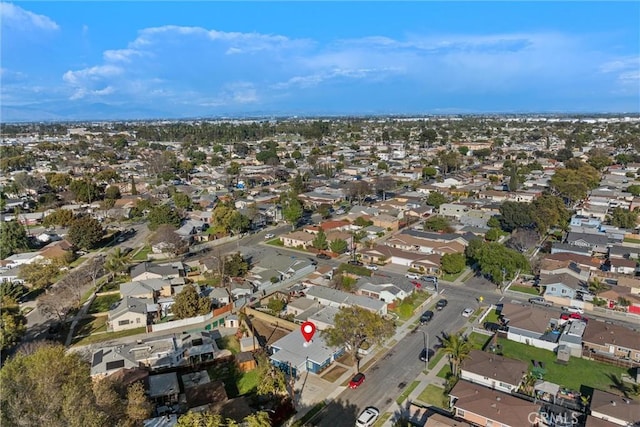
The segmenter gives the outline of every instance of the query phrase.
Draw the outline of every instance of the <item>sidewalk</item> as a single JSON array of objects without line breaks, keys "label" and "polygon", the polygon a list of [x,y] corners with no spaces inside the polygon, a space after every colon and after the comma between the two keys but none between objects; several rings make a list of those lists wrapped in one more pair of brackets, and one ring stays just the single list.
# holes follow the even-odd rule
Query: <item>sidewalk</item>
[{"label": "sidewalk", "polygon": [[[300,411],[289,421],[288,426],[303,417],[316,404],[322,401],[328,402],[334,399],[346,389],[345,383],[351,379],[355,373],[355,369],[352,365],[339,378],[332,382],[323,379],[315,375],[308,375],[302,374],[300,379],[296,381],[295,386],[296,392],[301,391],[300,395],[296,397],[298,405],[306,409],[304,411]],[[415,314],[396,329],[394,336],[383,346],[379,348],[377,352],[372,352],[361,359],[360,364],[361,370],[365,372],[371,362],[379,360],[388,352],[392,350],[397,343],[414,329],[414,324],[421,314],[423,308],[437,298],[439,294],[434,294],[419,307],[415,309]],[[444,384],[444,380],[436,377],[436,375],[444,364],[448,362],[443,357],[429,374],[433,373],[433,377]],[[397,407],[392,407],[387,410],[395,410]],[[426,375],[422,372],[421,376]],[[419,376],[418,379],[423,380]]]}]

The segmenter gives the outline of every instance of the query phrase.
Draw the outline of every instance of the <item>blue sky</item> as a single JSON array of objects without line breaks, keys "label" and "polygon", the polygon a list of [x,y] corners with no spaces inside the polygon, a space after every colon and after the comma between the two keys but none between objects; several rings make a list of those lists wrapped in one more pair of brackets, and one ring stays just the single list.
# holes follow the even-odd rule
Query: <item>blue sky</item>
[{"label": "blue sky", "polygon": [[260,115],[421,114],[516,112],[640,112],[640,2],[631,2],[339,2],[162,2],[32,1],[0,3],[1,51],[0,113],[2,121],[165,118]]}]

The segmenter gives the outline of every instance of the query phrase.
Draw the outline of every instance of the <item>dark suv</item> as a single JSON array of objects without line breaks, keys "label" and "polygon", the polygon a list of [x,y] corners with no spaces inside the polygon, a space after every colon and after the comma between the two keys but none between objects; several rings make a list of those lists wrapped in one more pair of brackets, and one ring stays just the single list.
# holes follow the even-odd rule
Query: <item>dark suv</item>
[{"label": "dark suv", "polygon": [[437,302],[436,307],[437,310],[441,310],[445,307],[447,306],[448,302],[446,299],[442,299]]},{"label": "dark suv", "polygon": [[432,320],[434,314],[433,311],[428,310],[423,313],[420,318],[420,323],[423,324],[428,322],[431,320]]},{"label": "dark suv", "polygon": [[322,259],[328,260],[332,258],[328,255],[324,253],[318,253],[316,256],[317,258]]}]

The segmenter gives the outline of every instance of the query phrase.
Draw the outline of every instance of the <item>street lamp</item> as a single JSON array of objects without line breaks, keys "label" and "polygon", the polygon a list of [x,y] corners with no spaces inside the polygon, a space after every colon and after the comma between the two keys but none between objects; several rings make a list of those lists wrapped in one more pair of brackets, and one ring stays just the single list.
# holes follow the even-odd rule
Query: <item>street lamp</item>
[{"label": "street lamp", "polygon": [[423,335],[423,343],[425,351],[425,370],[429,369],[428,368],[429,356],[429,350],[428,346],[429,342],[429,334],[424,331],[421,330],[421,331]]}]

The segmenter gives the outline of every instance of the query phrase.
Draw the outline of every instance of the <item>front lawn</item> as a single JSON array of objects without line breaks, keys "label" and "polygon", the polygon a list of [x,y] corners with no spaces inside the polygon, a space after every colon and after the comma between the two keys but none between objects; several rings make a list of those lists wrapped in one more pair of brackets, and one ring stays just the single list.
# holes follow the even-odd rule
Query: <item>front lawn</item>
[{"label": "front lawn", "polygon": [[352,265],[343,263],[338,268],[338,272],[345,272],[353,274],[364,277],[369,277],[372,275],[372,271],[367,269],[363,266]]},{"label": "front lawn", "polygon": [[110,310],[110,307],[121,299],[119,293],[113,294],[97,296],[94,300],[89,308],[89,312],[90,314],[106,312]]},{"label": "front lawn", "polygon": [[464,273],[465,270],[463,268],[463,270],[457,273],[451,274],[447,273],[443,273],[442,277],[441,275],[441,280],[450,282],[454,282],[460,275]]},{"label": "front lawn", "polygon": [[97,332],[106,332],[107,316],[100,316],[93,318],[85,318],[81,320],[76,328],[75,333],[76,337],[88,336]]},{"label": "front lawn", "polygon": [[416,291],[411,295],[406,298],[396,307],[392,311],[399,316],[400,320],[406,321],[413,316],[415,309],[425,302],[429,298],[430,294],[424,291]]},{"label": "front lawn", "polygon": [[580,391],[582,385],[602,390],[611,391],[612,380],[609,376],[614,375],[620,378],[623,373],[628,373],[627,369],[581,358],[572,357],[567,365],[555,364],[556,356],[554,352],[515,342],[505,339],[499,339],[499,343],[502,347],[502,352],[504,356],[527,362],[531,366],[532,360],[542,361],[545,366],[544,380],[569,388],[576,391]]},{"label": "front lawn", "polygon": [[272,239],[268,241],[267,240],[267,244],[275,246],[284,247],[284,243],[279,237],[277,238]]},{"label": "front lawn", "polygon": [[231,398],[255,392],[258,381],[257,369],[247,372],[241,372],[237,367],[233,361],[229,362],[225,362],[214,365],[207,368],[211,380],[219,380],[223,381],[227,395]]},{"label": "front lawn", "polygon": [[417,400],[429,404],[445,409],[448,409],[449,405],[449,398],[444,389],[430,383],[418,397]]},{"label": "front lawn", "polygon": [[483,349],[485,345],[491,338],[491,336],[490,336],[475,332],[473,332],[469,335],[468,336],[468,340],[471,345],[472,349],[479,349],[479,350]]},{"label": "front lawn", "polygon": [[148,254],[150,254],[152,250],[150,246],[145,246],[135,254],[132,258],[132,260],[137,261],[147,261]]},{"label": "front lawn", "polygon": [[484,322],[487,322],[499,324],[500,323],[499,316],[496,310],[497,309],[492,309],[487,315],[484,320]]},{"label": "front lawn", "polygon": [[533,295],[538,296],[541,294],[539,292],[536,288],[528,286],[514,285],[509,286],[509,290]]}]

